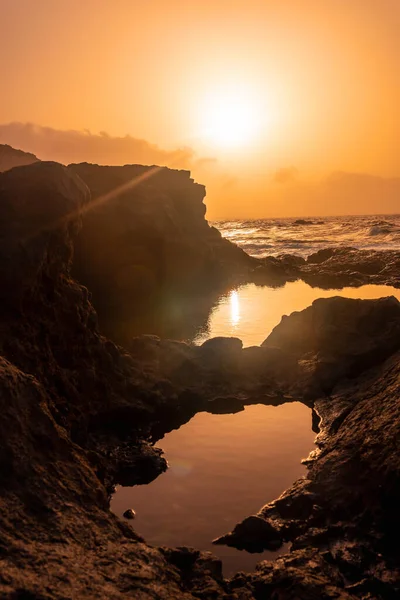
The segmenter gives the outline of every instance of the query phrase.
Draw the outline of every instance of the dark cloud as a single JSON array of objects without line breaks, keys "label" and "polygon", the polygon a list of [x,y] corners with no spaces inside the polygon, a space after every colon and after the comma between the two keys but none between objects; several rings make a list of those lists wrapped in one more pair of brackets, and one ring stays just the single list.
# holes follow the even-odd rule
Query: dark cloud
[{"label": "dark cloud", "polygon": [[[33,153],[43,160],[52,160],[66,164],[74,162],[91,162],[99,164],[118,165],[133,163],[150,165],[154,164],[178,168],[191,168],[196,161],[193,149],[187,147],[170,151],[166,151],[145,140],[135,138],[128,135],[123,137],[114,137],[105,132],[94,134],[87,130],[78,131],[72,130],[64,131],[28,123],[15,123],[0,125],[0,142]],[[213,159],[197,159],[197,162],[203,160],[209,161]]]},{"label": "dark cloud", "polygon": [[298,172],[297,168],[293,166],[288,167],[283,167],[275,171],[273,178],[273,182],[280,184],[285,184],[294,182],[297,178]]}]

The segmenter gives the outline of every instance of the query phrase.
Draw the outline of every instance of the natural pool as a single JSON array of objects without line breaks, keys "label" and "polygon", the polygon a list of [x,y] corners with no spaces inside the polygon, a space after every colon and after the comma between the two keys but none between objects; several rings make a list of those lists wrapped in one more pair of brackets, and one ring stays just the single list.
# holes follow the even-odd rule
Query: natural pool
[{"label": "natural pool", "polygon": [[[210,541],[232,529],[236,523],[259,510],[262,505],[276,498],[297,479],[307,472],[301,461],[313,448],[314,434],[311,429],[311,410],[305,406],[296,402],[276,407],[259,405],[248,407],[238,414],[218,415],[200,413],[179,429],[169,433],[156,444],[164,450],[170,468],[149,485],[118,489],[111,502],[111,508],[120,517],[127,508],[133,508],[137,514],[133,526],[150,544],[172,546],[185,545],[211,551],[223,559],[225,577],[239,570],[252,570],[258,561],[278,555],[281,551],[253,555],[222,546],[213,546]],[[400,290],[385,286],[366,286],[336,290],[313,288],[301,281],[278,288],[245,285],[220,298],[210,314],[207,326],[197,333],[194,342],[200,344],[211,336],[236,336],[242,339],[245,346],[260,344],[280,321],[282,315],[307,308],[316,298],[338,296],[367,299],[393,295],[400,300]]]},{"label": "natural pool", "polygon": [[295,480],[305,474],[306,470],[300,461],[313,449],[314,434],[311,430],[311,410],[298,402],[275,407],[259,405],[250,406],[240,413],[224,415],[199,413],[188,423],[167,435],[156,444],[163,448],[170,468],[149,485],[118,489],[112,500],[111,509],[120,517],[127,508],[133,508],[137,514],[133,524],[136,530],[149,544],[175,546],[185,545],[211,551],[222,558],[225,575],[241,570],[251,570],[258,561],[275,556],[280,553],[250,554],[222,546],[213,546],[210,541],[232,529],[237,522],[259,510],[263,504],[277,497]]}]

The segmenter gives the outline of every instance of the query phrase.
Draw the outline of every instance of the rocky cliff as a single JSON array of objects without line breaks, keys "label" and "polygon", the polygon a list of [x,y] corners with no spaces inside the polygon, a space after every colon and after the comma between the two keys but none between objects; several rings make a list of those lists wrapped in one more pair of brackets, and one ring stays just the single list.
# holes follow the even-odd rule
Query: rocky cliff
[{"label": "rocky cliff", "polygon": [[[199,347],[149,336],[135,337],[125,349],[100,334],[89,291],[71,276],[73,251],[83,243],[81,228],[95,204],[106,207],[103,188],[93,195],[76,170],[53,163],[37,163],[0,174],[0,404],[1,408],[0,433],[0,597],[16,599],[106,598],[236,600],[335,598],[396,599],[400,592],[398,538],[400,526],[397,507],[400,500],[398,446],[400,435],[399,393],[400,389],[400,305],[396,300],[354,301],[338,298],[317,301],[311,308],[284,319],[262,346],[243,349],[239,339],[214,338]],[[210,554],[192,550],[148,547],[130,526],[116,518],[109,510],[109,494],[115,482],[149,482],[166,468],[164,458],[148,441],[201,410],[220,412],[238,410],[250,402],[279,403],[299,399],[312,407],[318,429],[318,452],[310,457],[308,476],[218,541],[252,550],[278,546],[284,541],[292,541],[294,551],[273,563],[263,561],[253,574],[238,574],[230,580],[223,579],[220,562]],[[173,225],[164,226],[165,239],[174,247],[172,232],[178,237],[179,218],[172,211],[178,191],[159,204],[170,207]],[[134,214],[144,213],[142,228],[152,220],[146,211],[152,198],[142,198]],[[193,189],[189,176],[167,172],[162,176],[186,180],[187,189]],[[150,246],[143,251],[143,264],[151,265]],[[127,230],[136,222],[128,213]],[[113,180],[108,191],[114,190],[119,181]],[[139,256],[136,244],[132,255]]]},{"label": "rocky cliff", "polygon": [[[0,594],[1,598],[117,598],[129,595],[136,598],[191,598],[178,567],[179,557],[146,546],[133,530],[114,517],[108,509],[108,489],[119,473],[130,468],[131,483],[149,481],[165,468],[165,462],[145,440],[149,423],[156,418],[157,407],[168,403],[168,394],[129,354],[99,334],[96,315],[89,301],[88,291],[71,279],[70,270],[74,239],[80,228],[81,216],[90,199],[88,188],[72,171],[53,163],[38,163],[31,166],[17,168],[0,175],[1,271],[0,398],[2,418],[0,424],[1,487],[0,492],[0,545],[1,551]],[[199,569],[214,565],[211,558],[194,553],[190,559],[192,566],[199,561]]]},{"label": "rocky cliff", "polygon": [[[75,243],[74,276],[91,290],[94,303],[105,327],[117,316],[118,323],[125,322],[129,331],[162,332],[189,309],[191,304],[199,305],[199,299],[237,278],[244,278],[258,263],[221,236],[218,230],[208,224],[205,218],[205,187],[193,181],[189,172],[151,166],[129,165],[121,167],[104,167],[87,163],[68,167],[86,183],[91,192],[91,202],[85,211],[82,230]],[[135,314],[140,313],[140,324]],[[115,327],[107,328],[115,333]]]}]

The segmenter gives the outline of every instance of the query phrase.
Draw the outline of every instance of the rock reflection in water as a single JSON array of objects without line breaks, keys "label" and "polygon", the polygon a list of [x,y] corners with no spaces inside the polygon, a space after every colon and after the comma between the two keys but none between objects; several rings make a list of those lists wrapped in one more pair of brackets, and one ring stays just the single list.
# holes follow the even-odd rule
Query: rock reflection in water
[{"label": "rock reflection in water", "polygon": [[313,449],[314,434],[311,429],[311,410],[299,403],[295,402],[277,407],[258,405],[248,407],[240,413],[229,415],[198,414],[187,424],[165,436],[156,444],[164,449],[170,468],[150,485],[127,488],[120,487],[112,500],[111,509],[120,516],[131,506],[136,512],[135,528],[150,544],[172,546],[186,545],[213,552],[223,559],[225,576],[240,570],[251,570],[261,560],[275,557],[285,550],[253,555],[222,546],[213,546],[210,541],[231,528],[244,517],[259,510],[266,501],[274,499],[307,471],[300,461]]},{"label": "rock reflection in water", "polygon": [[311,286],[302,281],[288,283],[282,287],[275,288],[250,284],[244,285],[223,295],[211,311],[206,325],[199,329],[194,339],[195,344],[200,344],[210,337],[223,336],[230,336],[239,337],[243,342],[244,346],[260,345],[280,321],[283,315],[288,315],[295,311],[300,311],[311,305],[315,299],[337,296],[352,298],[371,299],[389,296],[394,296],[400,300],[400,290],[390,286],[380,285],[365,285],[358,288],[348,287],[338,290],[334,289],[328,290]]}]

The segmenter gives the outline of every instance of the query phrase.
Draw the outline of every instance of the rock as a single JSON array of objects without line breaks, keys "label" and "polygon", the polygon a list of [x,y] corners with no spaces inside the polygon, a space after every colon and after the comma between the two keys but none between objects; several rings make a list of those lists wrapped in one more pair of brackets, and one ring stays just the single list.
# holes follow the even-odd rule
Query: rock
[{"label": "rock", "polygon": [[304,219],[298,219],[293,222],[293,225],[313,225],[314,223],[313,221]]},{"label": "rock", "polygon": [[[100,335],[89,291],[70,276],[74,242],[90,199],[88,188],[74,171],[53,163],[37,163],[0,173],[0,414],[0,537],[1,559],[0,596],[7,598],[73,598],[142,596],[149,599],[254,600],[260,598],[397,598],[400,592],[397,543],[400,529],[398,510],[400,502],[398,441],[400,437],[400,382],[399,303],[390,297],[379,301],[319,300],[308,309],[284,319],[261,348],[243,349],[240,340],[215,339],[198,348],[181,342],[152,338],[132,340],[131,351]],[[151,480],[166,466],[161,451],[153,446],[154,432],[178,425],[203,408],[211,397],[221,402],[285,401],[294,399],[293,389],[304,399],[306,385],[314,386],[315,395],[310,402],[319,418],[318,450],[308,464],[308,473],[282,494],[218,541],[259,551],[291,540],[295,550],[274,562],[262,561],[255,572],[223,579],[220,559],[198,550],[148,547],[129,525],[110,513],[109,496],[118,477],[126,477],[136,484]],[[378,276],[395,277],[395,253]],[[162,184],[177,194],[177,181]],[[190,210],[182,193],[182,211]],[[298,265],[303,272],[316,266]],[[135,174],[148,174],[148,168],[141,168]],[[159,196],[160,206],[172,206]],[[96,186],[96,168],[91,185]],[[209,237],[221,240],[215,231]]]},{"label": "rock", "polygon": [[273,525],[264,518],[254,515],[247,518],[235,527],[231,533],[214,540],[212,544],[232,546],[240,550],[246,549],[249,552],[262,552],[267,549],[271,550],[275,550],[282,546],[283,541],[279,531],[275,529]]},{"label": "rock", "polygon": [[303,257],[295,255],[291,255],[286,253],[287,254],[280,254],[277,258],[283,267],[288,271],[291,269],[294,270],[298,269],[302,266],[306,264],[306,260]]},{"label": "rock", "polygon": [[236,369],[241,356],[242,346],[242,342],[240,339],[232,337],[216,337],[208,340],[203,343],[198,350],[199,360],[204,368],[210,370],[224,372],[231,371]]},{"label": "rock", "polygon": [[239,354],[242,349],[243,345],[242,341],[238,338],[232,337],[215,337],[207,340],[201,345],[201,353],[204,355],[222,355],[231,357],[235,357]]},{"label": "rock", "polygon": [[[114,343],[100,335],[88,290],[71,279],[70,270],[74,238],[79,230],[81,214],[90,196],[86,186],[72,171],[51,162],[15,168],[0,175],[0,284],[2,307],[0,318],[0,479],[0,545],[3,549],[0,588],[0,597],[70,597],[83,598],[91,596],[121,598],[142,589],[147,597],[191,599],[205,581],[225,599],[227,593],[210,573],[218,573],[207,564],[190,583],[182,581],[182,576],[160,550],[147,546],[139,536],[109,512],[109,495],[118,473],[129,468],[135,483],[143,483],[165,460],[147,440],[157,412],[175,402],[175,390],[165,388],[162,395],[157,389],[158,380],[143,370],[143,364]],[[22,569],[20,560],[22,543],[24,557]],[[90,592],[87,584],[90,572]]]},{"label": "rock", "polygon": [[[320,264],[331,258],[333,256],[338,254],[338,249],[329,248],[319,250],[315,253],[310,254],[307,258],[307,263],[312,264]],[[342,256],[347,254],[349,250],[353,250],[353,248],[347,248],[343,249],[339,249]]]},{"label": "rock", "polygon": [[257,565],[255,573],[237,574],[230,583],[233,589],[237,583],[242,589],[250,585],[254,591],[254,598],[274,598],[288,600],[355,600],[356,596],[352,592],[345,589],[345,584],[338,568],[333,565],[318,552],[311,548],[305,551],[292,552],[284,557],[278,557],[274,562],[263,561]]},{"label": "rock", "polygon": [[336,382],[346,377],[354,377],[366,370],[380,363],[400,348],[400,304],[396,298],[390,297],[373,300],[357,300],[338,297],[314,300],[312,306],[301,312],[293,313],[288,317],[283,317],[280,323],[263,343],[261,347],[278,348],[297,360],[304,376],[299,378],[299,386],[307,387],[316,385],[314,393],[323,395],[331,391]]},{"label": "rock", "polygon": [[385,284],[400,287],[400,252],[393,250],[384,251],[360,250],[350,247],[324,249],[307,257],[307,264],[301,267],[300,277],[308,283],[322,287],[330,287],[359,286],[365,284]]},{"label": "rock", "polygon": [[[397,511],[400,491],[396,483],[399,466],[398,457],[394,449],[400,434],[400,415],[398,401],[400,390],[400,350],[381,366],[359,375],[352,382],[342,383],[338,394],[317,403],[320,418],[317,444],[321,444],[320,451],[310,463],[307,478],[300,479],[279,498],[265,506],[252,520],[250,530],[260,548],[269,543],[271,532],[265,528],[264,521],[270,523],[284,539],[292,542],[294,551],[272,563],[261,563],[255,574],[246,576],[239,583],[245,587],[251,580],[260,593],[271,594],[281,577],[291,581],[292,598],[309,598],[320,589],[321,594],[327,578],[331,595],[315,597],[360,597],[395,598],[400,591],[400,571],[390,568],[398,549],[392,549],[393,536],[397,536],[399,521]],[[230,533],[219,538],[220,542],[241,548],[253,543],[248,538],[246,519]]]},{"label": "rock", "polygon": [[[124,336],[124,341],[139,329],[142,321],[149,326],[142,333],[159,333],[169,321],[186,315],[191,300],[213,288],[221,289],[221,283],[251,271],[257,261],[222,237],[205,219],[205,187],[194,182],[188,171],[137,165],[126,165],[122,167],[107,167],[86,164],[70,165],[70,171],[79,175],[91,190],[93,201],[84,216],[82,233],[75,242],[74,276],[90,289],[103,326],[122,337],[125,332],[116,329],[113,321],[125,320],[129,335]],[[142,317],[135,321],[135,314],[140,311]]]},{"label": "rock", "polygon": [[136,517],[136,512],[132,509],[127,509],[123,514],[123,516],[125,519],[132,520]]},{"label": "rock", "polygon": [[72,241],[79,228],[81,212],[89,197],[89,191],[83,182],[64,167],[55,163],[38,162],[29,166],[23,166],[3,173],[0,182],[1,203],[0,208],[0,218],[2,223],[0,245],[1,258],[0,273],[1,286],[0,295],[1,300],[12,308],[20,303],[25,293],[35,286],[39,277],[57,278],[62,271],[70,268],[72,253]]}]

